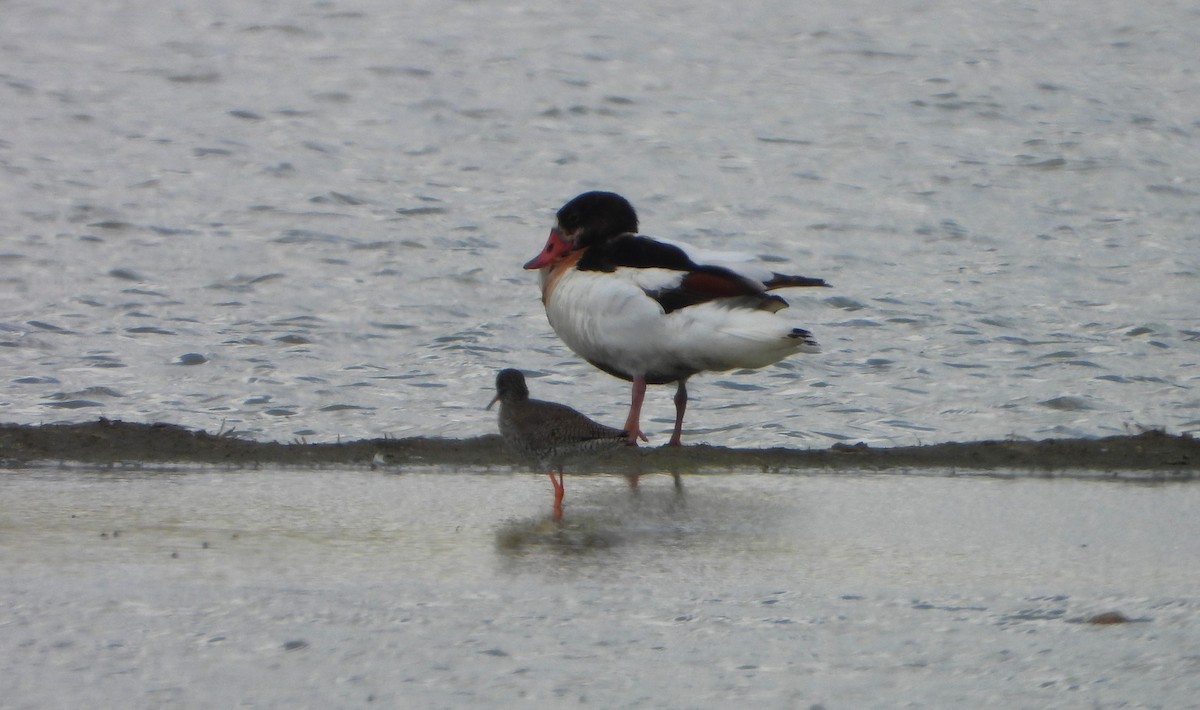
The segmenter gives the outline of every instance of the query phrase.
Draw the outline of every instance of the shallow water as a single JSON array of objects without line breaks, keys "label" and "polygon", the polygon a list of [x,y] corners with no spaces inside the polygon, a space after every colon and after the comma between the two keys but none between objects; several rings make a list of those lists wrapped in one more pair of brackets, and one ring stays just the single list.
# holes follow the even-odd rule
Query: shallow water
[{"label": "shallow water", "polygon": [[[76,7],[17,0],[6,4],[0,31],[0,173],[0,364],[0,418],[25,423],[108,417],[238,431],[260,438],[326,440],[391,435],[469,436],[495,430],[484,411],[496,370],[513,365],[532,371],[534,395],[569,402],[610,423],[623,419],[628,386],[581,363],[553,336],[540,309],[534,276],[519,265],[541,247],[556,207],[583,189],[611,188],[633,199],[648,233],[780,258],[777,268],[827,278],[836,288],[790,296],[798,322],[811,328],[826,350],[764,369],[695,378],[688,439],[732,446],[824,446],[843,439],[881,445],[999,437],[1096,436],[1160,425],[1173,433],[1196,432],[1200,421],[1200,235],[1197,231],[1200,96],[1194,91],[1200,10],[1185,2],[980,6],[955,2],[817,4],[797,13],[791,3],[563,7],[560,3],[382,2],[291,4],[214,2],[183,10],[155,3]],[[646,405],[652,444],[664,441],[673,412],[668,391],[657,387]]]},{"label": "shallow water", "polygon": [[[606,707],[894,707],[901,705],[956,707],[1186,707],[1199,693],[1200,558],[1197,487],[978,477],[736,474],[687,477],[679,495],[667,477],[647,477],[635,495],[618,476],[568,476],[565,525],[549,524],[550,487],[544,476],[431,470],[391,474],[355,470],[146,473],[48,470],[0,471],[1,578],[0,691],[7,707],[399,706],[438,707],[556,705]],[[1109,610],[1122,613],[1131,623],[1102,626],[1082,622]]]}]

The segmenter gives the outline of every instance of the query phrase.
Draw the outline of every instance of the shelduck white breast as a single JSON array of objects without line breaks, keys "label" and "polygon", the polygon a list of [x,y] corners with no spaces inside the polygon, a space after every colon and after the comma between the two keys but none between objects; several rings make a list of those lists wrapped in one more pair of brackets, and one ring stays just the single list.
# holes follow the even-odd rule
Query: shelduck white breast
[{"label": "shelduck white breast", "polygon": [[679,445],[687,399],[686,380],[697,372],[763,367],[799,352],[817,352],[819,348],[808,331],[795,325],[783,312],[788,302],[770,291],[788,287],[828,286],[820,279],[775,273],[738,254],[703,252],[685,244],[638,235],[638,217],[629,201],[612,192],[586,192],[562,206],[543,251],[523,266],[540,270],[542,298],[551,327],[570,349],[603,371],[634,383],[631,407],[625,426],[631,444],[647,440],[639,425],[640,411],[647,384],[677,382],[675,427],[669,445]]}]

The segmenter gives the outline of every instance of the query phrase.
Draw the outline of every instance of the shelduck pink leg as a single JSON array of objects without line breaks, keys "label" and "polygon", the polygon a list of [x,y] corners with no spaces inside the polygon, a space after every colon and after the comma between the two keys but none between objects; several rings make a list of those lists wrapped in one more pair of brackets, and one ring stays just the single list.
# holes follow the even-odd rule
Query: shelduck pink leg
[{"label": "shelduck pink leg", "polygon": [[629,446],[637,446],[638,440],[649,441],[640,428],[640,414],[647,386],[645,376],[636,376],[632,378],[633,385],[631,407],[624,428],[627,433]]},{"label": "shelduck pink leg", "polygon": [[686,377],[678,381],[677,391],[674,398],[675,405],[677,414],[672,437],[669,442],[668,446],[681,446],[681,431],[688,398],[686,387]]}]

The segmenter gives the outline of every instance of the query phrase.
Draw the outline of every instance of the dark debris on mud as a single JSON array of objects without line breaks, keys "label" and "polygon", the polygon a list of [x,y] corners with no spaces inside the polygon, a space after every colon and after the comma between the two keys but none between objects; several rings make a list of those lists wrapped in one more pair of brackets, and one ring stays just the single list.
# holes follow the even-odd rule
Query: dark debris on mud
[{"label": "dark debris on mud", "polygon": [[[959,470],[968,471],[1023,470],[1036,475],[1053,475],[1059,471],[1081,471],[1157,480],[1192,480],[1200,478],[1200,439],[1148,430],[1142,434],[1091,439],[1001,440],[884,448],[839,444],[827,449],[736,449],[703,444],[680,447],[641,447],[618,451],[602,460],[603,471],[620,474],[716,472],[733,469],[787,472],[802,470]],[[254,441],[228,435],[212,434],[166,423],[144,424],[101,419],[93,422],[34,425],[0,424],[0,463],[10,467],[59,462],[106,465],[207,464],[247,467],[266,465],[285,466],[490,467],[523,465],[495,434],[468,439],[416,438],[359,440],[342,443],[283,443]]]}]

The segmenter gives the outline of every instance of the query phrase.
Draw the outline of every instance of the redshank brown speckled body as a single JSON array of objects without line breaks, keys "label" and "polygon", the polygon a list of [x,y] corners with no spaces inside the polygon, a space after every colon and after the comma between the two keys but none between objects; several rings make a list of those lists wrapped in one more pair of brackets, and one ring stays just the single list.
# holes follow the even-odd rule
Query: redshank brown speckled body
[{"label": "redshank brown speckled body", "polygon": [[547,469],[555,492],[554,519],[561,519],[564,493],[563,476],[563,464],[624,446],[628,437],[625,431],[600,424],[568,406],[552,402],[530,399],[524,375],[518,370],[509,368],[499,372],[496,381],[497,394],[488,407],[499,401],[499,429],[505,441],[514,451]]}]

